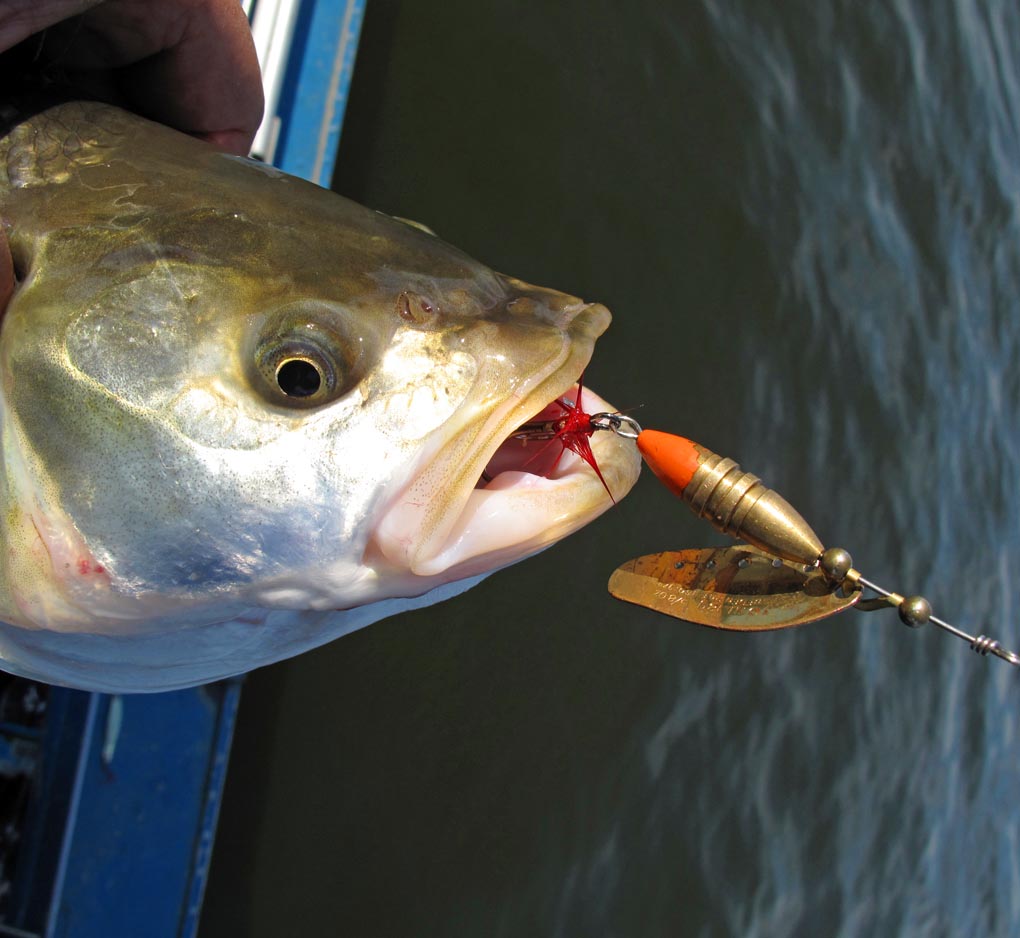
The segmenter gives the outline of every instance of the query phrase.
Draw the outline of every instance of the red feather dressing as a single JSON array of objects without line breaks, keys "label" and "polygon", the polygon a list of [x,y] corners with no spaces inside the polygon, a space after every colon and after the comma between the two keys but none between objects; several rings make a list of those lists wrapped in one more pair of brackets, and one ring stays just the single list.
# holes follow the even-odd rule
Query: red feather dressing
[{"label": "red feather dressing", "polygon": [[[558,399],[555,403],[564,411],[564,416],[554,422],[555,436],[546,446],[558,441],[563,447],[547,474],[554,472],[565,450],[569,449],[591,466],[615,505],[615,499],[598,466],[589,442],[591,436],[597,428],[591,423],[591,415],[584,412],[580,405],[582,392],[583,374],[578,381],[576,397],[574,403]],[[528,461],[529,463],[547,448],[543,447]]]}]

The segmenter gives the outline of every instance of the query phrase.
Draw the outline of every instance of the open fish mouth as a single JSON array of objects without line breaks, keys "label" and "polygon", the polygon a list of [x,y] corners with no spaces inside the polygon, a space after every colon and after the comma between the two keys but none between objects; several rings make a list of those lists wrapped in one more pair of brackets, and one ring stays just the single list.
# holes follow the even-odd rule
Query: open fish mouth
[{"label": "open fish mouth", "polygon": [[[452,580],[488,572],[529,556],[584,526],[628,493],[638,477],[641,459],[632,443],[609,432],[594,433],[589,443],[612,497],[591,467],[556,439],[536,441],[514,435],[523,424],[557,419],[565,413],[558,401],[574,403],[578,386],[575,380],[521,419],[522,406],[514,407],[512,413],[486,422],[447,444],[442,453],[416,474],[376,527],[372,545],[390,561],[396,562],[416,576]],[[580,407],[585,413],[611,412],[615,409],[589,388],[581,389]]]}]

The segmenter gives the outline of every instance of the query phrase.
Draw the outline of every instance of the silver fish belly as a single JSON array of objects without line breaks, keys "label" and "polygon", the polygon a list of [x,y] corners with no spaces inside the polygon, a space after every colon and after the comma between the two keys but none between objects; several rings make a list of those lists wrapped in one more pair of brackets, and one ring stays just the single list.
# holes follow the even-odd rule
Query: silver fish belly
[{"label": "silver fish belly", "polygon": [[[542,458],[510,434],[574,386],[610,318],[606,308],[495,273],[426,231],[250,161],[224,155],[193,139],[108,106],[72,102],[30,118],[0,140],[0,215],[11,244],[19,283],[0,323],[0,396],[3,461],[0,525],[0,667],[44,681],[104,691],[162,691],[229,676],[297,653],[389,615],[454,595],[491,571],[533,554],[593,519],[612,503],[594,472],[569,452],[547,476]],[[635,484],[640,462],[633,445],[605,432],[592,438],[594,454],[617,501]],[[582,404],[588,412],[613,409],[586,388]]]}]

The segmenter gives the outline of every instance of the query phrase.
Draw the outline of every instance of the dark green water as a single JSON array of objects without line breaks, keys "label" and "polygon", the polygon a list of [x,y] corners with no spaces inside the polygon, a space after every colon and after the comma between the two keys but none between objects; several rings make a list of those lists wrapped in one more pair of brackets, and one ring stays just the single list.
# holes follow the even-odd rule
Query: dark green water
[{"label": "dark green water", "polygon": [[[1020,20],[1015,3],[941,0],[759,4],[746,0],[431,4],[370,0],[334,187],[368,205],[419,220],[497,269],[607,303],[616,317],[586,376],[600,393],[650,426],[684,433],[739,461],[790,497],[827,543],[844,544],[871,578],[904,592],[923,591],[949,620],[1018,646],[1016,569],[1020,566],[1020,373]],[[761,636],[720,635],[613,602],[604,592],[609,571],[632,555],[718,541],[648,477],[621,506],[566,542],[446,604],[376,624],[317,651],[251,675],[245,693],[203,923],[202,936],[601,936],[1012,935],[1020,928],[1016,672],[942,634],[908,632],[890,615],[852,613],[802,630]]]}]

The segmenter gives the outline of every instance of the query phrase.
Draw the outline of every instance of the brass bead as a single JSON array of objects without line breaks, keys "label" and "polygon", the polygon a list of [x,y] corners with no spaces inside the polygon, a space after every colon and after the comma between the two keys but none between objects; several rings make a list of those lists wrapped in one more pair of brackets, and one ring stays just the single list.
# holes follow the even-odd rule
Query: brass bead
[{"label": "brass bead", "polygon": [[900,604],[898,610],[901,621],[906,625],[912,628],[918,628],[929,621],[932,611],[929,602],[922,596],[916,595],[905,598]]},{"label": "brass bead", "polygon": [[851,569],[853,564],[852,558],[848,551],[842,548],[830,548],[825,550],[820,559],[820,565],[823,573],[827,579],[836,584],[842,583]]}]

